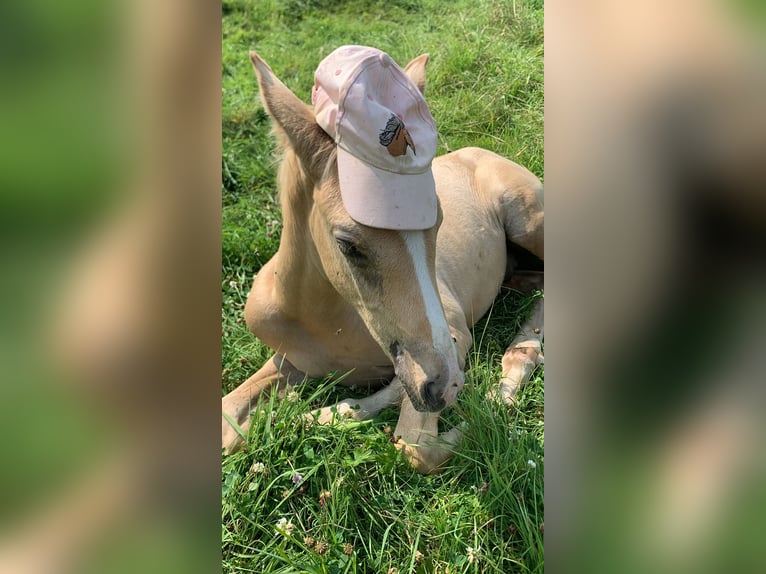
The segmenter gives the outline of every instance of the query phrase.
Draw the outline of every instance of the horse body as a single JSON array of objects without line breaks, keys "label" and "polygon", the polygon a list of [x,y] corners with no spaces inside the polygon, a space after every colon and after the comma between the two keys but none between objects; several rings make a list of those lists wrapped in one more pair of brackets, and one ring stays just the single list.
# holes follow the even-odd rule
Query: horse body
[{"label": "horse body", "polygon": [[[276,353],[257,373],[223,399],[223,411],[246,429],[256,399],[271,390],[333,373],[343,375],[342,384],[384,387],[369,398],[345,401],[317,412],[319,422],[331,422],[336,412],[359,419],[374,416],[381,408],[395,403],[402,408],[396,431],[400,448],[420,472],[434,472],[449,458],[449,447],[460,438],[459,428],[438,436],[438,412],[453,402],[463,385],[465,358],[472,342],[470,327],[489,309],[509,271],[508,241],[542,258],[543,240],[542,186],[537,178],[524,168],[489,151],[469,147],[435,159],[432,166],[440,207],[436,226],[426,230],[402,231],[365,227],[350,219],[340,198],[333,143],[315,123],[310,108],[298,100],[257,56],[251,53],[267,111],[272,115],[284,155],[278,178],[284,225],[278,252],[257,274],[244,311],[249,329]],[[540,357],[542,312],[540,308],[516,338],[504,357],[501,395],[509,402]],[[426,57],[420,56],[404,69],[422,90]],[[228,422],[223,422],[223,447],[232,450],[240,439]]]},{"label": "horse body", "polygon": [[[512,230],[523,237],[525,248],[542,257],[542,185],[534,175],[523,167],[492,152],[477,148],[465,148],[434,159],[433,168],[438,193],[444,214],[444,220],[437,237],[437,255],[436,266],[439,288],[446,310],[455,305],[464,313],[466,326],[471,327],[489,308],[497,295],[504,280],[508,278],[508,229]],[[519,233],[505,214],[509,211],[509,202],[524,203],[524,231]]]}]

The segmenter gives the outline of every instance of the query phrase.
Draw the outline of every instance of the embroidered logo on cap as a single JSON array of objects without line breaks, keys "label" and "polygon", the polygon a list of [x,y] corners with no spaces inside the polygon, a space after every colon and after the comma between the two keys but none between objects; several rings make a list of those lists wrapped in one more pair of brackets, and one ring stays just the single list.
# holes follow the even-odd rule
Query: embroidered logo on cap
[{"label": "embroidered logo on cap", "polygon": [[380,131],[379,140],[380,144],[386,147],[390,155],[395,157],[405,155],[408,146],[413,150],[413,154],[417,155],[414,143],[405,126],[401,119],[394,114],[391,114],[384,129]]}]

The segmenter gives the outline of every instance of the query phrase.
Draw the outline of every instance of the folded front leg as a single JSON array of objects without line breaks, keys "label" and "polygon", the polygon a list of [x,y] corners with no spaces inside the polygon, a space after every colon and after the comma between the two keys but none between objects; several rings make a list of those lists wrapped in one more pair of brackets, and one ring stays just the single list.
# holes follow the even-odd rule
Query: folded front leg
[{"label": "folded front leg", "polygon": [[[276,354],[264,364],[262,368],[233,391],[226,395],[222,400],[222,447],[227,454],[234,452],[239,449],[244,441],[240,433],[246,433],[250,425],[250,412],[254,410],[260,398],[268,398],[269,394],[275,387],[278,393],[283,393],[289,383],[296,384],[306,379],[306,375],[291,364],[281,355]],[[238,428],[233,427],[232,422],[236,424]]]},{"label": "folded front leg", "polygon": [[500,398],[507,404],[512,404],[520,388],[529,378],[536,366],[543,363],[542,344],[544,333],[544,299],[539,299],[536,303],[531,316],[524,324],[521,329],[505,352],[502,361],[502,375],[499,390]]},{"label": "folded front leg", "polygon": [[416,411],[409,398],[405,395],[402,400],[400,417],[394,434],[397,438],[396,447],[401,451],[418,473],[429,474],[441,471],[444,465],[452,456],[455,448],[462,438],[462,430],[463,424],[439,435],[438,430],[438,422],[440,413],[429,413]]},{"label": "folded front leg", "polygon": [[359,421],[368,420],[375,417],[380,411],[386,407],[399,404],[403,395],[403,388],[399,378],[395,376],[391,383],[368,397],[357,399],[346,399],[332,406],[324,407],[313,412],[307,416],[321,424],[325,424],[344,419],[351,419]]}]

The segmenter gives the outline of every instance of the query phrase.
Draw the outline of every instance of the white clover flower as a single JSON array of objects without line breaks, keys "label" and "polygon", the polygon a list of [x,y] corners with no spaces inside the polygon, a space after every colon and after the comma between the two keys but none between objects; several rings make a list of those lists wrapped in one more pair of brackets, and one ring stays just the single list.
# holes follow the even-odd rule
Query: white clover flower
[{"label": "white clover flower", "polygon": [[486,482],[482,482],[479,486],[473,485],[470,486],[471,490],[472,490],[478,494],[485,494],[488,490],[490,485]]},{"label": "white clover flower", "polygon": [[530,468],[534,469],[537,465],[533,460],[529,459],[527,462],[527,464]]},{"label": "white clover flower", "polygon": [[253,474],[261,474],[265,472],[266,468],[263,462],[254,462],[251,466],[249,471]]},{"label": "white clover flower", "polygon": [[276,530],[280,533],[287,536],[291,536],[294,529],[294,525],[284,517],[279,519],[276,525]]},{"label": "white clover flower", "polygon": [[234,280],[230,280],[229,283],[230,288],[237,288],[238,286],[237,282]]},{"label": "white clover flower", "polygon": [[297,391],[293,390],[291,390],[287,393],[286,398],[286,400],[290,402],[296,402],[300,399],[300,395]]},{"label": "white clover flower", "polygon": [[480,546],[475,549],[472,547],[467,547],[466,549],[468,561],[471,565],[472,564],[479,558]]}]

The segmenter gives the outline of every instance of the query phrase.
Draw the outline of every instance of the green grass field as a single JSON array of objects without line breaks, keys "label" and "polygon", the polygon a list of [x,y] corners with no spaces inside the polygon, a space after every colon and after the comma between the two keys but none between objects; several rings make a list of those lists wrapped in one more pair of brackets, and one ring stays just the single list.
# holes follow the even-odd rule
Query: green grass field
[{"label": "green grass field", "polygon": [[[302,425],[302,413],[349,396],[350,390],[315,380],[285,400],[272,400],[254,417],[247,448],[222,460],[222,555],[224,572],[370,572],[543,572],[544,386],[541,368],[510,409],[485,397],[499,380],[501,356],[533,299],[505,290],[491,311],[474,329],[475,344],[469,355],[465,386],[455,406],[444,412],[444,429],[467,420],[465,439],[444,473],[427,477],[416,475],[393,447],[389,430],[396,425],[397,410],[388,408],[372,421],[326,427]],[[351,43],[373,45],[386,51],[402,65],[423,52],[431,53],[426,96],[439,129],[440,153],[470,145],[487,148],[525,165],[543,180],[543,1],[392,0],[384,4],[365,0],[223,1],[223,226],[222,393],[227,393],[253,373],[271,352],[251,336],[243,321],[243,306],[254,275],[277,249],[281,228],[279,204],[276,199],[274,146],[247,52],[256,49],[278,75],[303,101],[308,101],[316,65],[337,46]]]}]

